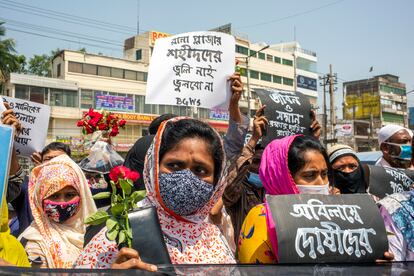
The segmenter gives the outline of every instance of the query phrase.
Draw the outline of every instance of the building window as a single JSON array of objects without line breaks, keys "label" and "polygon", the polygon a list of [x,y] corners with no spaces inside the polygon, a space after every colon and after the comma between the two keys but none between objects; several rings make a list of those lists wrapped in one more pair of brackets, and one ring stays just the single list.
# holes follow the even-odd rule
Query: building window
[{"label": "building window", "polygon": [[236,52],[244,55],[248,55],[249,51],[247,47],[241,46],[240,45],[236,45]]},{"label": "building window", "polygon": [[29,86],[21,85],[15,85],[15,97],[21,99],[25,100],[29,100]]},{"label": "building window", "polygon": [[81,93],[81,108],[88,109],[91,107],[94,107],[94,102],[93,91],[91,90],[83,90],[82,88]]},{"label": "building window", "polygon": [[57,77],[60,77],[61,75],[61,66],[60,62],[57,66]]},{"label": "building window", "polygon": [[111,77],[111,69],[110,67],[102,66],[98,66],[98,75],[100,76]]},{"label": "building window", "polygon": [[277,63],[281,64],[281,58],[276,56],[274,56],[274,62]]},{"label": "building window", "polygon": [[83,64],[81,63],[69,61],[68,69],[70,71],[68,72],[81,73],[84,71],[82,70]]},{"label": "building window", "polygon": [[259,52],[258,55],[259,59],[265,60],[266,58],[266,57],[265,53]]},{"label": "building window", "polygon": [[290,66],[293,66],[293,61],[291,60],[286,59],[282,59],[282,64]]},{"label": "building window", "polygon": [[68,90],[56,89],[51,89],[50,96],[50,105],[53,106],[74,107],[78,107],[78,95],[77,91]]},{"label": "building window", "polygon": [[293,79],[289,78],[287,78],[283,77],[283,83],[284,85],[293,86]]},{"label": "building window", "polygon": [[[30,101],[36,102],[42,104],[47,104],[47,92],[48,88],[42,87],[31,86],[30,89]],[[46,102],[45,100],[46,98]]]},{"label": "building window", "polygon": [[271,74],[265,73],[261,72],[263,73],[260,73],[260,79],[264,81],[268,81],[271,82],[272,80]]},{"label": "building window", "polygon": [[142,49],[137,49],[139,50],[136,50],[135,54],[136,60],[141,60],[142,58]]},{"label": "building window", "polygon": [[266,60],[270,62],[273,62],[273,56],[268,54],[266,56]]},{"label": "building window", "polygon": [[125,70],[124,73],[125,79],[133,80],[137,80],[137,75],[135,71],[127,70]]},{"label": "building window", "polygon": [[254,70],[250,70],[250,77],[254,79],[259,79],[259,72]]},{"label": "building window", "polygon": [[301,57],[297,57],[296,60],[296,62],[297,68],[305,71],[312,72],[316,73],[317,71],[317,63],[314,61],[309,60]]},{"label": "building window", "polygon": [[273,81],[274,83],[278,83],[281,84],[282,82],[282,77],[275,75],[271,76],[273,77]]},{"label": "building window", "polygon": [[83,64],[83,73],[86,74],[97,75],[97,65],[87,64]]},{"label": "building window", "polygon": [[115,78],[123,78],[123,69],[115,68],[111,68],[111,76]]},{"label": "building window", "polygon": [[147,73],[145,72],[137,72],[137,80],[139,81],[143,81],[144,83],[147,79]]}]

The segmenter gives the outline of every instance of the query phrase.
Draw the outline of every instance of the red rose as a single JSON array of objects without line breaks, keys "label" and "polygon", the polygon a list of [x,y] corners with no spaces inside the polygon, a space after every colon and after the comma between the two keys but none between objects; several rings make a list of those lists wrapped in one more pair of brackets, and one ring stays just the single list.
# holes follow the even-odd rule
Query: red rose
[{"label": "red rose", "polygon": [[130,169],[126,167],[121,165],[121,166],[114,167],[110,172],[109,175],[110,179],[116,183],[120,180],[118,179],[129,179],[133,181],[136,181],[140,176],[138,172],[130,170]]},{"label": "red rose", "polygon": [[119,134],[119,130],[117,125],[114,125],[112,128],[112,129],[109,135],[110,136],[114,137]]},{"label": "red rose", "polygon": [[84,121],[83,120],[79,120],[77,123],[77,127],[82,127],[84,125]]},{"label": "red rose", "polygon": [[90,134],[94,132],[92,128],[88,125],[86,125],[84,126],[87,134]]},{"label": "red rose", "polygon": [[140,174],[139,173],[135,171],[129,170],[129,172],[126,176],[126,178],[132,180],[134,182],[138,179],[140,178]]},{"label": "red rose", "polygon": [[92,117],[93,112],[94,114],[94,109],[91,107],[87,113],[86,112],[85,117],[88,116]]},{"label": "red rose", "polygon": [[108,126],[108,125],[104,123],[99,123],[98,127],[100,131],[101,130],[106,130]]},{"label": "red rose", "polygon": [[119,125],[120,127],[124,127],[126,123],[126,120],[122,119],[119,121]]},{"label": "red rose", "polygon": [[95,128],[98,124],[100,120],[100,118],[98,117],[93,117],[92,119],[87,122],[91,125],[91,126]]}]

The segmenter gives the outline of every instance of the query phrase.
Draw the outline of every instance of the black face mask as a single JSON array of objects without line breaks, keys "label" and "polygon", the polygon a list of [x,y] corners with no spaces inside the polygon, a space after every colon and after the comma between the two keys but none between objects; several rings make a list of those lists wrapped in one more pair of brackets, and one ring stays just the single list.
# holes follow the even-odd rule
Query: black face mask
[{"label": "black face mask", "polygon": [[334,186],[340,190],[341,194],[367,193],[366,192],[365,183],[361,167],[361,165],[359,165],[357,169],[350,173],[347,173],[336,170],[333,171],[334,177],[334,181],[335,185]]}]

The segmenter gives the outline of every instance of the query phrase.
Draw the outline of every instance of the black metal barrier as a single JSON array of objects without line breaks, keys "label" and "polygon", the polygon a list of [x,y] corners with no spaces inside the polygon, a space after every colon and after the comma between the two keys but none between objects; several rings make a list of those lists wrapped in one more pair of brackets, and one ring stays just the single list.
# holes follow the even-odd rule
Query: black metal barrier
[{"label": "black metal barrier", "polygon": [[185,265],[159,266],[159,272],[153,273],[137,270],[109,270],[65,269],[28,269],[12,267],[0,267],[0,275],[32,275],[47,276],[51,275],[66,276],[82,276],[91,275],[95,276],[142,275],[209,275],[217,276],[222,275],[284,275],[288,276],[305,275],[320,275],[324,276],[343,275],[373,275],[377,276],[388,275],[414,275],[414,262],[394,262],[396,263],[368,264],[329,264],[307,265]]}]

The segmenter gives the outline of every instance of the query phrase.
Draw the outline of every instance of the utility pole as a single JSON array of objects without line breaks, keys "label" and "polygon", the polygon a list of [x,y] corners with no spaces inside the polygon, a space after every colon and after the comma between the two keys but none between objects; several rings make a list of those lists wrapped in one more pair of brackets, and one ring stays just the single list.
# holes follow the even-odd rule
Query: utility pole
[{"label": "utility pole", "polygon": [[325,74],[323,77],[319,77],[319,78],[321,81],[320,85],[324,86],[323,87],[323,137],[325,149],[327,146],[327,115],[326,96],[326,89],[327,77]]},{"label": "utility pole", "polygon": [[336,90],[334,86],[337,82],[337,78],[336,74],[334,75],[332,71],[332,64],[330,64],[329,69],[330,70],[329,73],[328,77],[329,81],[329,85],[330,103],[330,112],[331,128],[332,134],[331,136],[334,141],[336,135],[335,134],[336,119],[335,110],[334,91]]}]

